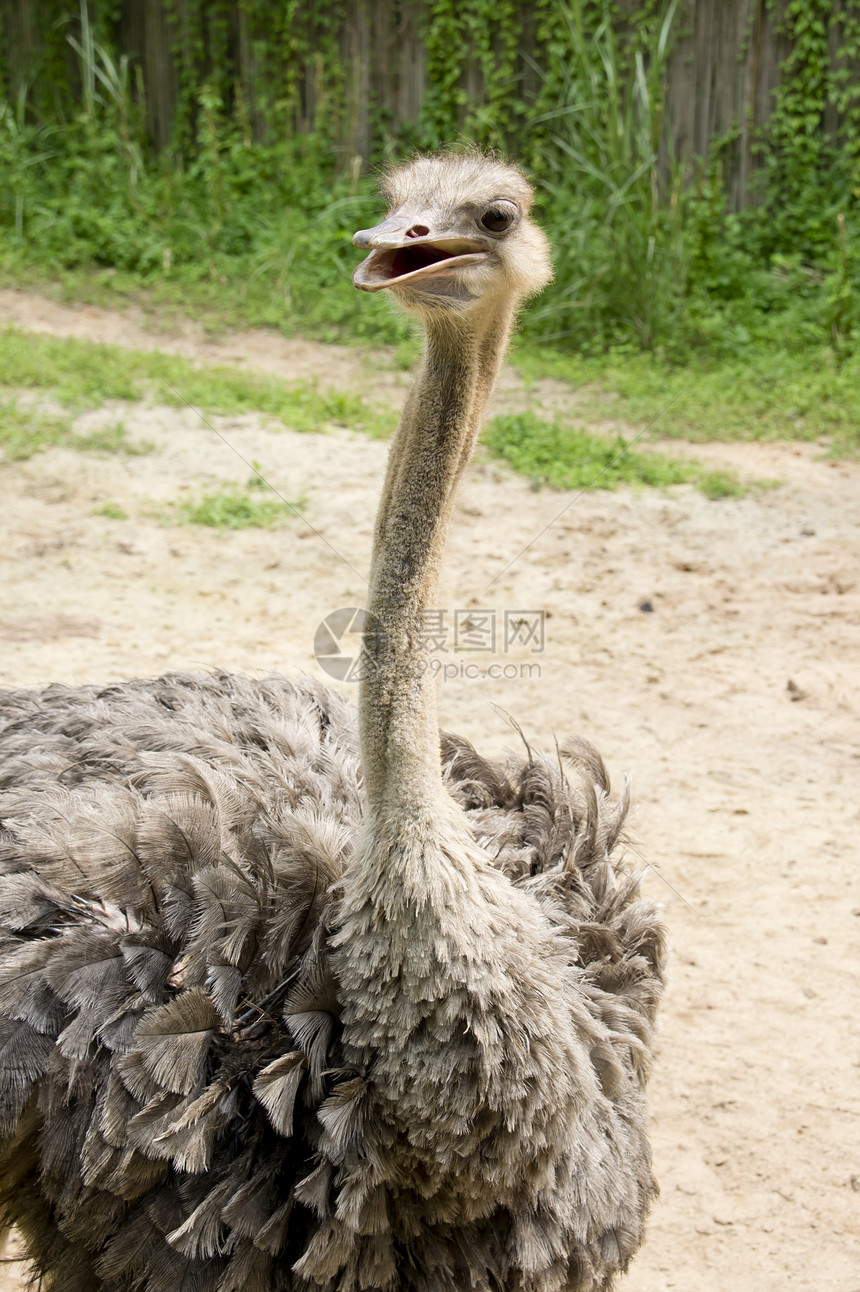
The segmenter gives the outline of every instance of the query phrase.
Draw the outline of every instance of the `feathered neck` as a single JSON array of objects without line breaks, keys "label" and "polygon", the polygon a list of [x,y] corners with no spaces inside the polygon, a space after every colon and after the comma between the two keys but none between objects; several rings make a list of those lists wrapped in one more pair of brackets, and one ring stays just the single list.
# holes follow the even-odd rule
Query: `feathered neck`
[{"label": "feathered neck", "polygon": [[434,810],[446,796],[441,780],[434,679],[427,647],[428,611],[434,610],[453,497],[459,480],[474,451],[482,415],[504,357],[513,319],[513,305],[502,304],[479,320],[430,316],[421,370],[411,392],[391,450],[376,526],[368,609],[370,621],[359,704],[362,757],[369,814],[390,827],[393,820],[413,821]]},{"label": "feathered neck", "polygon": [[[370,638],[360,703],[361,745],[366,783],[366,819],[343,877],[329,945],[341,1011],[343,1058],[367,1080],[373,1103],[361,1159],[342,1167],[356,1214],[383,1186],[398,1189],[408,1180],[419,1180],[423,1197],[443,1199],[444,1218],[486,1215],[486,1198],[525,1197],[523,1165],[546,1140],[545,1123],[572,1101],[571,1082],[595,1085],[576,1053],[562,992],[568,952],[560,952],[533,896],[515,887],[475,842],[464,813],[442,784],[433,679],[427,666],[423,614],[434,607],[454,489],[473,451],[482,413],[503,357],[512,314],[496,312],[485,330],[430,326],[423,363],[393,446],[378,519],[369,607],[380,627]],[[546,1182],[540,1168],[527,1178],[532,1201]],[[490,1135],[503,1108],[506,1133]],[[554,1171],[555,1155],[547,1155],[547,1172]]]}]

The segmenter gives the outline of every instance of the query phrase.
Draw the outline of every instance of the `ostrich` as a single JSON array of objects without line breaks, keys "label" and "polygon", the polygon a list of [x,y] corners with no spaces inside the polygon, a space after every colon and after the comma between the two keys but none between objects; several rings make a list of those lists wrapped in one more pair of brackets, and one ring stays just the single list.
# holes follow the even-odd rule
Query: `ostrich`
[{"label": "ostrich", "polygon": [[182,673],[118,685],[3,692],[0,704],[0,1202],[46,1292],[586,1292],[609,1288],[637,1248],[655,1189],[645,1128],[644,1088],[663,963],[663,930],[632,876],[615,860],[627,800],[611,801],[604,766],[590,746],[575,742],[549,758],[489,763],[461,738],[440,739],[420,629],[422,612],[433,605],[454,489],[469,459],[518,306],[550,278],[546,240],[529,218],[532,190],[518,169],[478,154],[418,157],[387,174],[388,218],[353,239],[369,253],[354,274],[360,290],[387,291],[422,320],[427,337],[423,361],[392,448],[377,519],[358,717],[341,696],[310,681]]}]

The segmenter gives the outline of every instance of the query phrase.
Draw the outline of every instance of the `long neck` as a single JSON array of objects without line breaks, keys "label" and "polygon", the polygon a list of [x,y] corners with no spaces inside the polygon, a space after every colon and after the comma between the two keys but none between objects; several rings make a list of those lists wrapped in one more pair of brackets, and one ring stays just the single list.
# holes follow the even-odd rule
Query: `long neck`
[{"label": "long neck", "polygon": [[428,613],[436,608],[439,574],[455,487],[474,450],[484,408],[503,360],[513,318],[510,306],[478,329],[461,318],[429,321],[423,363],[393,443],[376,526],[368,609],[370,628],[366,636],[366,656],[360,694],[360,732],[368,807],[372,815],[408,814],[430,808],[442,793],[434,680],[426,642],[432,628]]}]

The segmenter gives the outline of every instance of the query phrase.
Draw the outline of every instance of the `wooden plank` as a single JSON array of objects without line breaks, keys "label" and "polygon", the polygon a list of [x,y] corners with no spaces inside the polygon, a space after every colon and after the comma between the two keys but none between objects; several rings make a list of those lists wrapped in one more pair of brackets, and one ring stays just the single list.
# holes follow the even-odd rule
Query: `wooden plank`
[{"label": "wooden plank", "polygon": [[[666,174],[674,161],[705,155],[715,140],[736,136],[724,151],[724,177],[731,205],[737,209],[756,200],[757,138],[770,113],[789,42],[780,29],[788,0],[682,0],[675,19],[677,36],[668,65],[661,162]],[[299,17],[309,25],[311,49],[296,70],[298,98],[291,127],[300,134],[324,127],[333,139],[336,156],[344,167],[364,166],[381,141],[373,136],[383,129],[393,138],[415,131],[427,89],[426,55],[421,41],[432,0],[346,0],[340,29],[332,34],[326,13],[308,4]],[[196,11],[188,0],[121,0],[116,28],[119,51],[140,62],[145,78],[147,131],[158,148],[167,144],[179,102],[179,72],[173,49],[178,40],[183,66],[190,68],[189,22]],[[267,136],[266,105],[282,99],[290,77],[288,37],[267,14],[248,0],[229,0],[229,44],[218,69],[193,68],[194,76],[235,68],[224,80],[226,94],[237,83],[255,140]],[[0,0],[0,28],[6,51],[7,93],[13,94],[37,64],[44,35],[36,0]],[[542,80],[534,65],[543,58],[534,34],[535,7],[521,0],[518,11],[523,33],[517,68],[516,98],[535,98]],[[485,90],[479,60],[467,58],[461,83],[469,100],[459,119],[484,102]],[[342,83],[328,71],[324,59],[313,49],[332,37],[341,54]],[[845,0],[835,0],[830,38],[832,65],[840,61],[838,18]],[[639,0],[617,0],[621,25],[634,23]],[[79,91],[74,60],[69,61],[68,83],[58,91],[69,102]],[[839,112],[830,108],[825,119],[829,134],[839,135]]]}]

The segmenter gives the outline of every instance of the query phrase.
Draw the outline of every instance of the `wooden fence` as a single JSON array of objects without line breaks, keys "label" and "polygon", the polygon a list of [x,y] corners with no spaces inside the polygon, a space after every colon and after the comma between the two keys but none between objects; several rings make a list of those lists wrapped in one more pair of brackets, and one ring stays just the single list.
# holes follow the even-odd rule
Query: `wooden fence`
[{"label": "wooden fence", "polygon": [[[676,158],[705,157],[713,140],[733,136],[725,154],[725,180],[732,205],[739,209],[751,199],[754,188],[756,134],[768,118],[788,44],[778,32],[787,0],[681,0],[675,19],[675,35],[668,71],[664,138],[666,152]],[[345,158],[368,158],[381,121],[393,133],[419,118],[427,89],[427,59],[422,37],[432,0],[344,0],[332,7],[337,29],[325,32],[326,8],[307,2],[304,13],[319,12],[320,33],[339,50],[342,75],[340,117],[335,142]],[[115,47],[142,67],[148,132],[158,147],[168,142],[181,94],[181,60],[175,54],[187,35],[191,0],[122,0],[113,10],[111,37]],[[266,113],[258,92],[264,49],[255,37],[260,12],[271,13],[277,6],[257,0],[221,0],[217,7],[226,15],[220,54],[241,94],[258,137],[266,131]],[[5,48],[6,94],[13,95],[22,78],[34,77],[49,28],[55,35],[64,18],[58,0],[0,0],[0,42]],[[327,95],[320,59],[306,53],[295,65],[293,127],[297,132],[312,132]],[[535,6],[519,5],[524,35],[517,69],[516,92],[527,97],[535,78],[529,55],[529,18]],[[481,103],[483,88],[479,64],[474,59],[466,64],[460,83],[470,104]],[[79,7],[71,2],[64,11],[70,30],[80,31]],[[618,10],[633,12],[640,0],[619,0]],[[90,0],[90,11],[97,29],[100,0]],[[65,49],[70,76],[74,76],[74,61]]]}]

